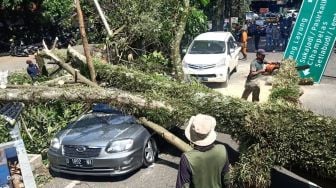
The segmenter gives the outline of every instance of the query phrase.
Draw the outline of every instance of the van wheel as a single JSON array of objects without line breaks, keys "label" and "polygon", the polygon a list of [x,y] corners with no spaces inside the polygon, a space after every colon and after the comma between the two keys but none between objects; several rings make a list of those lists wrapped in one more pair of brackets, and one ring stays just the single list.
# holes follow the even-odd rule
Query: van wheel
[{"label": "van wheel", "polygon": [[230,70],[228,70],[226,78],[226,80],[222,85],[223,87],[227,87],[229,83],[230,77]]},{"label": "van wheel", "polygon": [[234,67],[236,68],[233,69],[233,72],[237,72],[237,69],[238,65]]}]

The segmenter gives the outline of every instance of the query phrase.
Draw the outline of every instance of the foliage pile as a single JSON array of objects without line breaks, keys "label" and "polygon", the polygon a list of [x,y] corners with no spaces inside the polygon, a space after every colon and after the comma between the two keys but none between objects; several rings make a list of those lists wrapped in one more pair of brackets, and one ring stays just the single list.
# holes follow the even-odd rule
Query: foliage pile
[{"label": "foliage pile", "polygon": [[[62,101],[51,101],[44,104],[27,104],[22,114],[21,123],[22,136],[25,142],[26,148],[28,153],[41,153],[45,159],[46,150],[49,146],[49,142],[51,138],[69,122],[77,118],[85,109],[83,104],[79,103],[70,103]],[[8,127],[4,122],[0,122],[1,132],[0,143],[10,141],[9,131],[11,127]],[[30,136],[26,133],[29,132]],[[24,127],[27,127],[26,131]]]},{"label": "foliage pile", "polygon": [[288,60],[283,60],[281,64],[281,68],[277,74],[275,76],[274,83],[273,81],[271,93],[268,99],[272,102],[279,100],[286,101],[290,101],[296,103],[297,103],[301,93],[300,92],[299,83],[300,79],[297,71],[295,68],[296,63],[294,60],[286,59]]}]

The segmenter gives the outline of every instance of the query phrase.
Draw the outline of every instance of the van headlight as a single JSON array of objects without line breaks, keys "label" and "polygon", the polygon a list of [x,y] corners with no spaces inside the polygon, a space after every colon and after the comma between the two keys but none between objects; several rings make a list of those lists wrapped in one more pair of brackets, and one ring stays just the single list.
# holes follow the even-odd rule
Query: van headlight
[{"label": "van headlight", "polygon": [[53,138],[50,143],[50,148],[54,150],[58,150],[62,147],[61,146],[60,142],[58,138]]},{"label": "van headlight", "polygon": [[221,63],[217,63],[216,66],[217,67],[224,67],[226,65],[225,62],[219,62]]},{"label": "van headlight", "polygon": [[130,149],[133,145],[134,141],[131,139],[125,139],[123,140],[119,140],[113,141],[108,144],[106,148],[106,152],[111,153],[116,152],[120,152]]},{"label": "van headlight", "polygon": [[188,64],[184,61],[182,61],[183,68],[188,68]]}]

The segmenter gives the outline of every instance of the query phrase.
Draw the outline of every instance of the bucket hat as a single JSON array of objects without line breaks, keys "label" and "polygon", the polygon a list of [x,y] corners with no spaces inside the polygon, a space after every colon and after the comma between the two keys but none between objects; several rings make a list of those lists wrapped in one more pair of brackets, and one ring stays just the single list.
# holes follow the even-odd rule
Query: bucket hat
[{"label": "bucket hat", "polygon": [[213,143],[216,139],[217,134],[216,134],[215,130],[216,122],[215,118],[211,116],[202,114],[198,114],[194,116],[191,117],[185,130],[185,135],[189,141],[199,146],[207,146]]}]

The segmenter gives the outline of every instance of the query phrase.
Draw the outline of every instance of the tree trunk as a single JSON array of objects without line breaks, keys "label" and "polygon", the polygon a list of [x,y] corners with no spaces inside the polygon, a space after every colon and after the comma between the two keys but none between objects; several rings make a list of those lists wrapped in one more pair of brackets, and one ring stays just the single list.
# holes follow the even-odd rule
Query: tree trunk
[{"label": "tree trunk", "polygon": [[145,118],[143,118],[143,117],[139,119],[139,122],[145,126],[153,130],[159,135],[167,141],[175,146],[180,150],[183,152],[189,151],[192,149],[190,145],[189,145],[179,138],[177,137],[166,129],[161,126],[149,121]]},{"label": "tree trunk", "polygon": [[224,18],[224,8],[225,10],[224,2],[223,0],[219,0],[217,1],[216,10],[217,10],[216,13],[216,31],[221,31],[223,30]]},{"label": "tree trunk", "polygon": [[178,22],[177,27],[175,31],[175,34],[170,47],[172,64],[173,64],[173,74],[174,72],[176,78],[180,80],[184,79],[183,78],[182,65],[180,51],[180,46],[183,35],[184,35],[186,23],[190,8],[190,0],[183,0],[184,9],[183,10],[181,14],[181,16]]},{"label": "tree trunk", "polygon": [[87,61],[88,67],[90,74],[91,80],[92,82],[96,82],[96,78],[94,66],[92,60],[89,49],[88,40],[86,35],[84,22],[83,17],[83,15],[80,4],[80,0],[76,0],[76,6],[78,18],[79,23],[79,27],[82,40],[83,43],[84,53]]},{"label": "tree trunk", "polygon": [[50,51],[46,49],[47,50],[44,50],[40,53],[38,55],[45,58],[54,60],[57,64],[63,68],[73,76],[76,78],[74,79],[78,79],[82,82],[90,86],[94,87],[98,87],[98,85],[96,83],[89,80],[85,77],[78,72],[80,71],[77,71],[68,64],[66,63],[61,59],[55,55]]},{"label": "tree trunk", "polygon": [[37,86],[13,86],[9,85],[6,89],[1,89],[0,96],[0,101],[6,102],[13,101],[19,101],[32,103],[35,102],[45,102],[53,100],[62,100],[72,102],[108,102],[117,103],[123,105],[127,105],[131,104],[140,108],[146,108],[153,109],[162,108],[169,111],[173,111],[173,108],[160,101],[148,100],[141,96],[135,95],[121,90],[115,89],[109,89],[84,87],[62,87],[64,88]]}]

